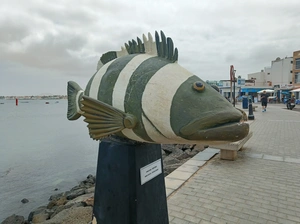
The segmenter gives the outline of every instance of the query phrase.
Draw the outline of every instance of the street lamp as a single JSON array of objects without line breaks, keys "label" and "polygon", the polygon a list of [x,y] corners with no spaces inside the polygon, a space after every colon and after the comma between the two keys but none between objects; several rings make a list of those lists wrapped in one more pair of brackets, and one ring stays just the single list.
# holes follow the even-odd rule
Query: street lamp
[{"label": "street lamp", "polygon": [[235,80],[236,80],[235,76],[236,70],[234,70],[233,73],[234,74],[233,79],[233,105],[235,108]]}]

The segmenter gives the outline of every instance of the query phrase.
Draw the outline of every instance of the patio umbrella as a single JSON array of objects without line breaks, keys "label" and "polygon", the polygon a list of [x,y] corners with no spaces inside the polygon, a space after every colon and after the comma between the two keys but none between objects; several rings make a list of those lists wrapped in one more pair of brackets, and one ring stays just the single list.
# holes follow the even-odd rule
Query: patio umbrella
[{"label": "patio umbrella", "polygon": [[270,89],[263,89],[265,90],[261,90],[256,93],[260,93],[259,94],[264,92],[262,91],[266,91],[266,93],[274,93],[274,90]]},{"label": "patio umbrella", "polygon": [[291,90],[290,92],[300,92],[300,88],[296,88],[298,89]]}]

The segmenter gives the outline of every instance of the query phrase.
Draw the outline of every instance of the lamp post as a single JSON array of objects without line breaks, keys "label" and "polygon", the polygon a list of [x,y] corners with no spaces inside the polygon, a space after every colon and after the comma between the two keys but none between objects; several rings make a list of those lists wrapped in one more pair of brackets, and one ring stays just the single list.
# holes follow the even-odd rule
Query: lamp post
[{"label": "lamp post", "polygon": [[235,108],[235,80],[236,80],[235,76],[236,70],[234,70],[233,73],[233,105]]}]

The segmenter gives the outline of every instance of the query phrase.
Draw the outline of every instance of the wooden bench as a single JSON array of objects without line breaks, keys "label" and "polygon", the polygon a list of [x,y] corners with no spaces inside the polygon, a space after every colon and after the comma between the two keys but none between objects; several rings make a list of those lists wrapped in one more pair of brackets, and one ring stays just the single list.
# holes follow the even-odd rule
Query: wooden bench
[{"label": "wooden bench", "polygon": [[249,133],[244,139],[234,142],[224,144],[216,145],[211,145],[208,147],[213,148],[220,149],[220,158],[226,160],[236,160],[237,156],[237,151],[239,151],[248,140],[252,137],[253,133],[254,132],[249,132]]}]

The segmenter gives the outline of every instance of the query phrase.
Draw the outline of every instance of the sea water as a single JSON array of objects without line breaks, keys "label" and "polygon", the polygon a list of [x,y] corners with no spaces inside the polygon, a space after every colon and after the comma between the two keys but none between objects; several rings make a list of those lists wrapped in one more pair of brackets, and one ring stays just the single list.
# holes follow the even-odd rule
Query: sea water
[{"label": "sea water", "polygon": [[[75,121],[68,121],[66,117],[67,111],[67,100],[32,100],[24,101],[20,100],[17,107],[14,100],[0,100],[0,222],[12,214],[23,215],[27,220],[29,212],[42,205],[47,205],[50,195],[66,191],[85,179],[88,174],[95,175],[97,163],[98,147],[99,142],[92,140],[89,136],[85,121],[81,118]],[[24,204],[20,201],[24,198],[28,198],[29,202]]]}]

